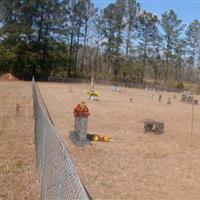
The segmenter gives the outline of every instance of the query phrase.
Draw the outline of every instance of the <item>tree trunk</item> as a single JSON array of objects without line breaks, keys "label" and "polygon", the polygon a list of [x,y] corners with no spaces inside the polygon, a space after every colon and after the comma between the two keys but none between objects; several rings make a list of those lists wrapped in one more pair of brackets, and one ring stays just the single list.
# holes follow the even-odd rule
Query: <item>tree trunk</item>
[{"label": "tree trunk", "polygon": [[129,22],[128,29],[128,33],[126,45],[126,58],[128,58],[129,52],[129,48],[130,44],[131,40],[130,42],[130,35],[131,29],[130,20]]},{"label": "tree trunk", "polygon": [[43,13],[40,18],[39,27],[37,41],[37,43],[39,43],[41,39],[42,34],[43,22],[44,18],[43,20]]},{"label": "tree trunk", "polygon": [[88,19],[86,19],[85,22],[84,39],[84,43],[83,56],[83,60],[82,67],[81,71],[83,72],[85,67],[86,61],[86,48],[87,38],[88,24]]},{"label": "tree trunk", "polygon": [[95,60],[94,64],[95,62],[95,72],[96,74],[96,70],[98,67],[98,61],[99,47],[99,42],[97,40],[96,45],[97,43],[96,49]]},{"label": "tree trunk", "polygon": [[47,44],[48,46],[47,41],[48,39],[47,38],[49,27],[47,24],[45,31],[44,45],[42,57],[41,65],[45,72],[45,73],[47,76],[48,77],[50,73],[50,66],[47,67],[46,65],[46,61],[47,49]]},{"label": "tree trunk", "polygon": [[143,83],[144,82],[144,78],[146,65],[146,59],[147,49],[147,45],[145,41],[144,53],[143,58],[143,64],[141,76],[141,82]]},{"label": "tree trunk", "polygon": [[68,69],[67,76],[70,77],[71,75],[71,71],[72,61],[72,57],[73,51],[72,53],[73,49],[73,44],[74,34],[72,30],[70,41],[69,57]]},{"label": "tree trunk", "polygon": [[74,74],[75,78],[77,75],[77,66],[78,58],[77,60],[78,56],[79,42],[80,36],[81,22],[79,22],[79,25],[77,38],[76,49],[75,55],[75,59]]}]

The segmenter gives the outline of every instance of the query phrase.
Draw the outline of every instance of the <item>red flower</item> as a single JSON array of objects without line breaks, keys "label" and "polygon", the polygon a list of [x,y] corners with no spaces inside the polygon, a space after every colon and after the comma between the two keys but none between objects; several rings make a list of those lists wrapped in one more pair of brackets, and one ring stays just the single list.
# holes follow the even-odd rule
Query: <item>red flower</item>
[{"label": "red flower", "polygon": [[90,115],[88,107],[86,106],[84,102],[80,104],[79,104],[73,109],[73,113],[75,117],[88,117]]}]

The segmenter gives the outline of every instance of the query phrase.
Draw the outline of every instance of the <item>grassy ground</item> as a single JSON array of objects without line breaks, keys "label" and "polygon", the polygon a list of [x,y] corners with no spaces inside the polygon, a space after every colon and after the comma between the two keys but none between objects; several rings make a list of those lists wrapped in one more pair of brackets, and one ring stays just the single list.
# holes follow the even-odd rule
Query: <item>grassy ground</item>
[{"label": "grassy ground", "polygon": [[[121,199],[158,200],[162,199],[175,200],[199,200],[200,192],[200,129],[200,106],[195,106],[194,115],[193,139],[191,141],[191,120],[192,106],[180,101],[182,95],[162,92],[162,103],[158,102],[159,93],[144,90],[120,88],[120,92],[114,92],[105,86],[96,86],[96,90],[100,93],[99,101],[88,101],[86,94],[89,86],[85,84],[77,84],[73,85],[69,84],[39,83],[43,96],[54,122],[65,141],[79,172],[81,179],[91,194],[94,199]],[[77,148],[69,138],[70,133],[73,129],[73,107],[82,101],[85,101],[91,110],[91,115],[89,118],[89,133],[94,133],[102,135],[107,135],[113,137],[113,142],[109,143],[92,143],[92,145],[82,148]],[[156,135],[152,133],[144,134],[143,121],[147,118],[152,118],[165,123],[165,133],[161,135]],[[169,96],[172,98],[172,105],[166,105]]]},{"label": "grassy ground", "polygon": [[[158,200],[162,199],[175,200],[199,200],[200,192],[200,131],[200,106],[195,106],[194,113],[193,139],[191,141],[191,119],[192,105],[180,102],[181,95],[176,93],[176,99],[173,93],[162,93],[162,103],[158,102],[159,93],[142,90],[120,88],[120,92],[114,92],[105,86],[96,86],[97,91],[100,93],[99,101],[88,101],[86,94],[89,86],[85,84],[66,84],[40,83],[39,85],[43,96],[55,124],[67,145],[76,166],[81,179],[94,199],[121,199]],[[25,82],[15,81],[13,82],[0,82],[1,96],[0,106],[1,110],[0,115],[0,172],[0,199],[13,200],[34,199],[39,199],[39,183],[36,170],[33,125],[32,95],[30,82]],[[73,129],[73,116],[72,111],[74,106],[84,100],[91,110],[91,115],[89,119],[89,133],[94,133],[102,135],[107,135],[113,137],[113,142],[109,143],[92,143],[92,145],[81,148],[77,148],[69,138],[70,133]],[[143,122],[147,118],[151,118],[165,122],[165,133],[161,135],[147,134],[144,133]],[[168,97],[172,97],[172,105],[166,105]],[[20,104],[19,113],[16,113],[16,104]]]},{"label": "grassy ground", "polygon": [[[25,82],[15,81],[11,82],[1,81],[0,84],[0,109],[1,107],[0,116],[0,169],[0,199],[4,200],[35,200],[39,199],[39,179],[37,175],[36,169],[35,150],[34,144],[33,121],[32,96],[31,86],[31,82]],[[16,104],[20,104],[19,110],[16,114]]]}]

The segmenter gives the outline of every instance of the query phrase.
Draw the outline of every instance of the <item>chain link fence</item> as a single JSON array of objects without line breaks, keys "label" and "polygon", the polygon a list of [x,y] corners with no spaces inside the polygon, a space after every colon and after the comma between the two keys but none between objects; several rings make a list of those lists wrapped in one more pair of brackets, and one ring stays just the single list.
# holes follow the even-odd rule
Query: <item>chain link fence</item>
[{"label": "chain link fence", "polygon": [[54,126],[52,121],[43,101],[38,87],[34,80],[32,81],[33,99],[34,106],[35,124],[35,136],[36,154],[38,169],[41,181],[41,199],[44,200],[87,200],[91,199],[90,195],[86,190],[84,186],[81,182],[79,177],[75,169],[74,165],[66,148],[63,142]]},{"label": "chain link fence", "polygon": [[[144,84],[146,83],[138,83],[126,81],[117,81],[119,82],[114,81],[102,80],[95,79],[95,81],[94,81],[96,84],[109,85],[124,87],[131,88],[145,89],[145,88],[149,90],[154,90],[154,89],[158,91],[175,92],[181,92],[183,91],[182,89],[178,89],[171,87],[166,86],[168,85],[156,85],[152,83]],[[61,78],[62,77],[57,77],[49,76],[48,79],[49,82],[72,83],[91,83],[91,81],[90,79],[86,79],[70,78],[65,77]]]},{"label": "chain link fence", "polygon": [[61,77],[48,76],[48,81],[51,82],[59,82],[74,83],[90,83],[91,81],[90,79],[86,79],[80,78],[82,79],[78,78],[75,78]]}]

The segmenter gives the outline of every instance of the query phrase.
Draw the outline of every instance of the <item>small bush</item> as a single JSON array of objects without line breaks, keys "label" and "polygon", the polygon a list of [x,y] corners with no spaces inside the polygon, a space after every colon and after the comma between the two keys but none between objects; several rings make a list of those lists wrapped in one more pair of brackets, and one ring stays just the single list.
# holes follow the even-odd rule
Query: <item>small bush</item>
[{"label": "small bush", "polygon": [[180,90],[184,90],[185,88],[184,83],[182,82],[178,82],[174,84],[174,88]]},{"label": "small bush", "polygon": [[65,68],[60,66],[61,67],[54,68],[53,71],[53,76],[60,78],[66,77],[67,73]]},{"label": "small bush", "polygon": [[200,95],[200,85],[198,85],[196,91],[197,94]]}]

